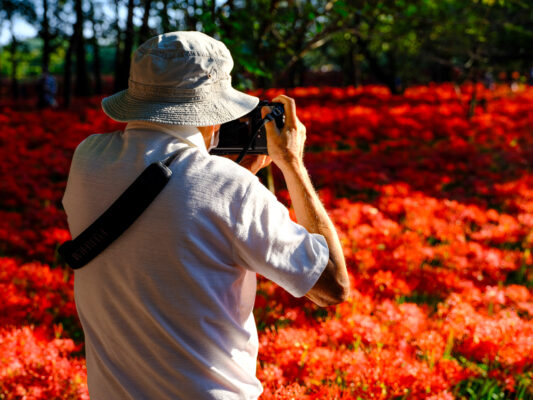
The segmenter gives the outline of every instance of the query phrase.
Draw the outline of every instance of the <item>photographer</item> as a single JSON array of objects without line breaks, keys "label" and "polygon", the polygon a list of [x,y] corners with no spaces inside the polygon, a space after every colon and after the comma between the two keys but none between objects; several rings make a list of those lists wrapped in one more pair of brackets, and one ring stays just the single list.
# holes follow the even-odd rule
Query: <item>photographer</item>
[{"label": "photographer", "polygon": [[[89,393],[92,399],[256,399],[263,389],[255,376],[258,342],[253,312],[257,273],[275,282],[296,297],[306,296],[321,307],[344,301],[350,289],[342,249],[333,225],[313,188],[303,163],[305,128],[298,119],[295,102],[285,95],[273,100],[283,104],[286,118],[284,127],[280,131],[273,122],[266,123],[268,155],[250,156],[247,170],[227,158],[209,155],[209,150],[217,145],[219,125],[244,116],[256,108],[259,99],[232,89],[230,74],[233,64],[230,53],[222,43],[198,32],[172,32],[152,38],[139,47],[132,59],[128,89],[102,100],[103,109],[112,119],[129,123],[124,131],[88,137],[76,148],[63,201],[72,237],[76,237],[112,204],[148,165],[171,155],[175,157],[169,167],[173,174],[164,189],[121,236],[93,260],[75,272],[75,301],[85,335]],[[253,174],[272,161],[282,170],[299,223],[291,221],[287,210],[259,181]],[[263,118],[271,111],[267,106],[261,109]]]}]

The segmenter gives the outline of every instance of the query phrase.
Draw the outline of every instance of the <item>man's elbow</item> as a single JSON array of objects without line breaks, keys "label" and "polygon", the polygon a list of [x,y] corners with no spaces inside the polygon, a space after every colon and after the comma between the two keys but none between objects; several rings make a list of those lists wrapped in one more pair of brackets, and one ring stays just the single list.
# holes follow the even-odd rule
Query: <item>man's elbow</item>
[{"label": "man's elbow", "polygon": [[339,282],[338,284],[331,288],[328,293],[322,296],[318,299],[314,301],[318,306],[323,307],[332,306],[341,303],[345,301],[349,298],[350,294],[350,287],[349,282]]},{"label": "man's elbow", "polygon": [[341,303],[345,301],[349,298],[350,294],[350,286],[348,281],[344,282],[339,283],[335,290],[333,297],[332,295],[333,302],[334,303],[329,305],[333,305]]},{"label": "man's elbow", "polygon": [[307,293],[307,297],[316,304],[321,307],[325,307],[335,305],[345,301],[350,297],[350,280],[344,264],[338,266],[330,259],[325,269],[313,288]]}]

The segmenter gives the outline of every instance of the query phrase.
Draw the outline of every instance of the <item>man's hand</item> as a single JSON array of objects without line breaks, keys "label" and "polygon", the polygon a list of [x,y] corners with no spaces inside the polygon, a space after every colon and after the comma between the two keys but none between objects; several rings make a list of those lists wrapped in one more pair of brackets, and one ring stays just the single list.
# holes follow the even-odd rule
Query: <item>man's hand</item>
[{"label": "man's hand", "polygon": [[[239,165],[251,171],[255,175],[258,171],[267,166],[272,162],[272,158],[267,155],[246,155],[240,163]],[[235,161],[238,157],[238,155],[228,155],[226,157]]]},{"label": "man's hand", "polygon": [[[275,102],[279,102],[283,104],[285,112],[285,124],[281,132],[273,121],[266,124],[268,152],[274,163],[282,170],[288,165],[297,165],[302,163],[304,146],[306,138],[306,129],[299,119],[296,114],[296,107],[294,99],[284,95],[279,95],[271,101]],[[271,111],[270,107],[266,106],[261,109],[263,118]]]}]

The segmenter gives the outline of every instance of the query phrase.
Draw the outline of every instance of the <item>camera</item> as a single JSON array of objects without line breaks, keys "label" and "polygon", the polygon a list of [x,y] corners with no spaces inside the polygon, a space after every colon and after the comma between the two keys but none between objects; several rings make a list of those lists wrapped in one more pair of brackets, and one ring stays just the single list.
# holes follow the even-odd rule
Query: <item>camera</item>
[{"label": "camera", "polygon": [[[279,130],[283,129],[285,119],[283,103],[272,103],[265,100],[261,100],[256,108],[246,115],[235,120],[220,125],[218,146],[210,151],[210,154],[220,155],[237,154],[245,153],[250,154],[268,154],[267,149],[267,136],[265,126],[266,122],[274,120]],[[262,118],[261,109],[264,106],[269,106],[272,111],[265,119]]]}]

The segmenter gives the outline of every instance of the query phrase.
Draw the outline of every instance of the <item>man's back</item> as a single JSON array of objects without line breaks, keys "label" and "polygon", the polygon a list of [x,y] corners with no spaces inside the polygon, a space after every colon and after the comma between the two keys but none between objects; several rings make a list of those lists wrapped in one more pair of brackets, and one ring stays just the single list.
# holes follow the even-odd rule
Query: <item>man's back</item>
[{"label": "man's back", "polygon": [[[177,151],[181,152],[171,167],[173,174],[168,185],[132,226],[104,252],[75,274],[75,300],[85,333],[89,387],[92,399],[134,398],[167,399],[256,399],[262,387],[254,375],[258,345],[255,323],[252,312],[258,272],[280,284],[296,296],[302,296],[312,287],[327,263],[328,251],[323,236],[310,234],[289,220],[287,211],[249,172],[226,159],[210,156],[202,149],[188,145],[166,133],[127,130],[110,134],[91,136],[79,146],[73,160],[64,202],[72,235],[76,236],[106,209],[142,171],[147,165]],[[290,265],[293,257],[298,259],[298,266]]]}]

